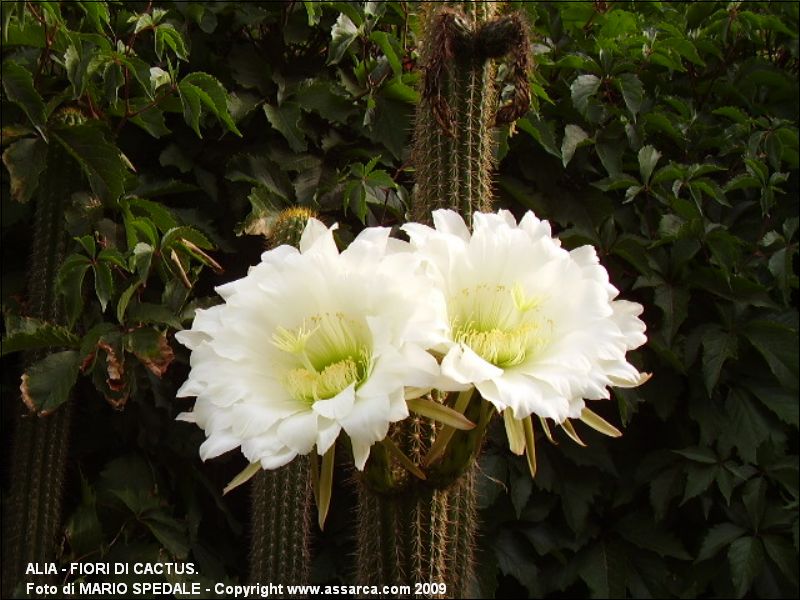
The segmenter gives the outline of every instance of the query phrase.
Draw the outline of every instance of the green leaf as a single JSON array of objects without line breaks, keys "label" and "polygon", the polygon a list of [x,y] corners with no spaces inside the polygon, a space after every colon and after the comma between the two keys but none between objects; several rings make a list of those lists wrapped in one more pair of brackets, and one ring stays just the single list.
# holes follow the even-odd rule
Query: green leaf
[{"label": "green leaf", "polygon": [[302,152],[307,150],[307,143],[305,138],[305,134],[300,127],[301,113],[300,106],[293,102],[284,102],[281,106],[277,107],[268,104],[264,104],[263,109],[271,125],[282,134],[289,144],[290,148],[295,152]]},{"label": "green leaf", "polygon": [[556,141],[553,123],[548,120],[544,120],[538,117],[530,116],[532,117],[523,117],[516,122],[518,128],[532,136],[549,154],[561,159],[561,154]]},{"label": "green leaf", "polygon": [[124,181],[127,169],[117,146],[107,140],[105,132],[97,122],[88,122],[84,124],[50,130],[52,137],[63,146],[78,163],[87,175],[95,193],[113,200],[119,197],[124,191]]},{"label": "green leaf", "polygon": [[562,164],[565,168],[572,158],[576,149],[590,136],[580,127],[573,124],[567,124],[565,127],[564,136],[561,147]]},{"label": "green leaf", "polygon": [[2,161],[8,170],[10,178],[10,195],[16,201],[24,203],[30,199],[38,186],[40,177],[46,166],[47,145],[41,138],[24,138],[13,143],[3,152]]},{"label": "green leaf", "polygon": [[188,61],[188,51],[184,40],[182,34],[178,31],[170,23],[161,23],[154,29],[154,38],[155,50],[157,57],[161,60],[164,53],[165,46],[168,46],[180,60]]},{"label": "green leaf", "polygon": [[780,536],[772,534],[760,536],[767,554],[771,560],[775,563],[783,574],[796,586],[798,582],[798,553],[795,547],[787,540]]},{"label": "green leaf", "polygon": [[108,6],[106,0],[79,0],[78,4],[85,13],[87,18],[99,34],[106,34],[106,29],[110,24],[110,16]]},{"label": "green leaf", "polygon": [[345,123],[347,118],[356,112],[353,102],[341,93],[332,83],[316,79],[310,79],[305,81],[298,91],[296,101],[302,109],[308,112],[314,112],[334,123]]},{"label": "green leaf", "polygon": [[623,517],[618,523],[615,528],[618,533],[628,541],[639,548],[651,551],[662,557],[670,557],[682,560],[690,560],[690,556],[677,536],[673,533],[659,528],[653,519],[641,511],[640,511]]},{"label": "green leaf", "polygon": [[97,297],[100,302],[102,311],[104,312],[109,301],[114,292],[113,280],[110,268],[105,262],[97,262],[92,265],[94,273],[95,290]]},{"label": "green leaf", "polygon": [[67,350],[51,354],[29,367],[23,375],[20,389],[24,403],[33,411],[43,414],[51,413],[69,399],[69,395],[77,380],[80,364],[80,356],[76,350]]},{"label": "green leaf", "polygon": [[695,464],[688,464],[685,469],[687,477],[686,484],[683,497],[681,501],[681,506],[689,500],[709,491],[714,481],[719,470],[719,466],[710,466]]},{"label": "green leaf", "polygon": [[715,452],[706,447],[700,446],[693,446],[674,451],[675,453],[685,457],[692,461],[702,464],[711,465],[718,465],[719,459]]},{"label": "green leaf", "polygon": [[758,464],[757,453],[759,446],[769,438],[771,431],[771,424],[764,416],[749,394],[738,388],[732,388],[728,395],[725,406],[731,425],[731,429],[737,433],[726,441],[736,447],[742,459],[750,464]]},{"label": "green leaf", "polygon": [[751,120],[749,116],[744,113],[740,108],[733,106],[723,106],[712,111],[712,114],[723,116],[739,124],[748,124]]},{"label": "green leaf", "polygon": [[160,231],[165,232],[177,226],[178,222],[167,207],[160,203],[142,198],[132,197],[127,199],[128,205],[133,208],[143,211],[157,227]]},{"label": "green leaf", "polygon": [[188,533],[185,526],[181,523],[161,510],[147,512],[141,519],[161,545],[175,558],[181,560],[187,557],[189,550],[189,544]]},{"label": "green leaf", "polygon": [[797,428],[800,421],[800,404],[797,400],[797,395],[791,391],[775,383],[766,383],[761,381],[749,380],[740,383],[745,387],[765,406],[776,415],[785,423]]},{"label": "green leaf", "polygon": [[704,539],[695,562],[697,562],[709,559],[716,555],[725,548],[729,547],[734,541],[743,536],[747,532],[744,528],[734,523],[726,522],[714,526],[709,530]]},{"label": "green leaf", "polygon": [[623,97],[626,106],[635,120],[640,110],[644,96],[644,89],[642,84],[637,75],[630,73],[625,73],[616,78],[620,86]]},{"label": "green leaf", "polygon": [[586,117],[589,113],[590,99],[598,92],[601,81],[596,75],[588,74],[578,76],[570,86],[571,96],[573,104],[582,115]]},{"label": "green leaf", "polygon": [[90,266],[89,259],[84,256],[77,256],[71,261],[69,256],[60,269],[57,284],[59,291],[64,297],[65,311],[68,324],[73,325],[81,313],[83,306],[83,295],[82,293],[84,277]]},{"label": "green leaf", "polygon": [[72,86],[72,96],[75,100],[84,94],[88,80],[88,70],[91,62],[94,57],[94,47],[87,44],[86,48],[78,39],[75,44],[69,45],[64,56],[64,62],[68,79]]},{"label": "green leaf", "polygon": [[293,191],[291,183],[288,177],[274,161],[263,155],[240,154],[235,156],[229,161],[226,173],[226,178],[232,181],[242,181],[261,186],[282,199],[290,201],[293,197]]},{"label": "green leaf", "polygon": [[653,170],[662,154],[652,146],[648,145],[641,148],[638,153],[638,160],[639,168],[643,183],[649,183]]},{"label": "green leaf", "polygon": [[195,132],[198,137],[202,139],[202,135],[200,131],[199,123],[202,111],[202,104],[201,95],[205,95],[208,103],[213,105],[213,101],[203,91],[189,83],[179,82],[178,87],[179,95],[183,109],[184,120]]},{"label": "green leaf", "polygon": [[794,391],[798,391],[798,375],[800,371],[798,364],[798,335],[797,331],[775,322],[763,320],[750,321],[742,330],[746,338],[764,358],[775,376],[784,386]]},{"label": "green leaf", "polygon": [[140,111],[129,119],[130,122],[136,125],[153,137],[157,139],[170,134],[171,130],[167,128],[163,111],[159,110],[145,108],[150,102],[145,98],[136,97],[130,99],[129,103],[132,111]]},{"label": "green leaf", "polygon": [[191,85],[206,93],[200,94],[200,98],[206,105],[226,126],[230,131],[241,137],[243,136],[236,126],[229,111],[227,103],[227,92],[220,82],[216,78],[206,73],[197,71],[189,74],[180,82],[179,87],[182,85]]},{"label": "green leaf", "polygon": [[738,598],[744,597],[756,576],[760,574],[764,565],[764,549],[760,538],[747,536],[739,538],[732,543],[728,552],[728,559],[730,565],[733,585]]},{"label": "green leaf", "polygon": [[663,329],[666,340],[670,343],[687,317],[690,294],[686,288],[677,286],[665,282],[661,285],[659,285],[655,288],[654,297],[654,302],[663,312]]},{"label": "green leaf", "polygon": [[704,331],[702,339],[703,353],[702,366],[705,386],[710,397],[718,382],[722,368],[727,360],[736,357],[737,349],[737,335],[729,331],[725,331],[719,327],[713,327]]},{"label": "green leaf", "polygon": [[580,577],[584,580],[590,589],[592,598],[625,598],[628,572],[625,552],[618,542],[600,540],[590,546],[579,570]]},{"label": "green leaf", "polygon": [[370,40],[378,45],[384,53],[390,65],[395,76],[401,76],[403,71],[402,64],[398,56],[399,46],[397,39],[383,31],[373,31],[370,35]]},{"label": "green leaf", "polygon": [[28,70],[12,61],[8,60],[2,64],[2,84],[7,98],[18,105],[25,113],[33,125],[44,135],[43,131],[47,118],[47,111],[43,99],[34,87],[32,74]]},{"label": "green leaf", "polygon": [[321,8],[324,3],[319,1],[320,0],[308,1],[304,0],[303,3],[306,9],[307,14],[308,18],[308,26],[316,26],[319,22],[322,11]]},{"label": "green leaf", "polygon": [[492,544],[499,568],[503,574],[512,576],[525,586],[532,596],[536,597],[540,596],[540,585],[538,579],[538,571],[536,567],[529,559],[533,552],[529,542],[514,530],[502,529]]},{"label": "green leaf", "polygon": [[337,64],[343,57],[348,48],[359,35],[359,29],[353,22],[350,17],[343,13],[341,13],[332,28],[331,33],[331,41],[329,45],[329,50],[327,64]]},{"label": "green leaf", "polygon": [[1,356],[15,352],[63,346],[77,348],[81,340],[67,328],[44,321],[28,317],[21,317],[6,316],[6,334],[2,342]]},{"label": "green leaf", "polygon": [[69,518],[65,527],[65,534],[73,556],[77,558],[90,554],[102,546],[104,539],[102,527],[97,514],[96,503],[96,496],[88,481],[81,475],[81,502]]}]

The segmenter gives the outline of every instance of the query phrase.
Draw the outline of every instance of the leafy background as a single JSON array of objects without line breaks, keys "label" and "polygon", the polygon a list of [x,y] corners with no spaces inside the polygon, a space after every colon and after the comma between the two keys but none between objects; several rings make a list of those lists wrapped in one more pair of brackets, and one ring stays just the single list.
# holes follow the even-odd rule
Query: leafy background
[{"label": "leafy background", "polygon": [[[241,276],[257,260],[278,210],[295,205],[313,206],[327,223],[339,222],[342,245],[365,225],[401,223],[413,189],[410,130],[418,92],[419,5],[409,2],[16,2],[2,2],[3,75],[3,305],[5,324],[2,412],[8,441],[13,415],[27,410],[18,399],[19,375],[27,369],[34,408],[53,411],[71,396],[74,412],[60,561],[189,560],[207,581],[240,581],[246,576],[248,502],[245,489],[222,498],[221,489],[244,465],[236,453],[202,465],[196,455],[203,432],[173,419],[192,404],[174,397],[188,370],[188,356],[172,335],[190,324],[194,308],[216,303],[212,286]],[[531,76],[532,110],[513,127],[498,131],[497,204],[520,214],[527,208],[550,220],[566,248],[593,243],[623,297],[644,304],[649,341],[632,359],[655,377],[640,389],[620,391],[597,410],[626,427],[623,438],[610,441],[581,430],[589,448],[539,440],[539,474],[532,483],[521,460],[508,453],[500,431],[492,431],[481,459],[480,587],[483,594],[510,597],[796,597],[798,590],[798,3],[769,2],[597,2],[509,3],[531,22],[535,71]],[[58,279],[66,326],[32,320],[25,293],[33,211],[50,150],[63,149],[80,181],[70,195],[63,227],[71,241]],[[314,582],[351,582],[353,496],[343,467],[326,531],[315,538]],[[50,349],[31,365],[18,350]]]}]

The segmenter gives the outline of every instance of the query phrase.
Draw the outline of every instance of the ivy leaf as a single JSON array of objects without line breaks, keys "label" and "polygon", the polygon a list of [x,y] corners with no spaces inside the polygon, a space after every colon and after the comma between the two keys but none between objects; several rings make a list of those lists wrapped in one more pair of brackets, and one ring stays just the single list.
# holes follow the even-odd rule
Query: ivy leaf
[{"label": "ivy leaf", "polygon": [[662,154],[652,146],[648,145],[641,148],[638,153],[638,160],[640,173],[644,184],[648,184],[654,168]]},{"label": "ivy leaf", "polygon": [[169,516],[162,510],[147,512],[141,519],[161,545],[176,559],[186,559],[189,549],[189,542],[185,525],[182,524],[174,518]]},{"label": "ivy leaf", "polygon": [[28,202],[39,185],[39,179],[46,166],[47,146],[43,140],[38,138],[27,138],[16,141],[3,152],[2,161],[8,170],[10,178],[10,194],[13,199],[22,203]]},{"label": "ivy leaf", "polygon": [[598,92],[601,81],[596,75],[589,74],[585,74],[577,77],[570,86],[571,96],[574,105],[581,114],[586,117],[589,111],[589,100]]},{"label": "ivy leaf", "polygon": [[180,60],[188,61],[188,51],[182,35],[169,23],[160,23],[154,30],[154,38],[155,50],[157,57],[161,60],[164,53],[165,46],[168,46]]},{"label": "ivy leaf", "polygon": [[640,110],[644,95],[644,89],[642,84],[637,75],[630,73],[625,73],[620,75],[617,79],[619,83],[625,104],[628,109],[635,120]]},{"label": "ivy leaf", "polygon": [[732,388],[729,393],[725,405],[732,429],[737,434],[726,441],[736,447],[743,460],[752,464],[758,464],[757,457],[757,452],[760,445],[770,437],[771,425],[748,394],[739,388]]},{"label": "ivy leaf", "polygon": [[561,149],[562,163],[565,168],[570,161],[576,150],[589,136],[581,127],[573,124],[566,124]]},{"label": "ivy leaf", "polygon": [[764,550],[761,540],[756,537],[745,536],[735,540],[731,545],[728,552],[728,559],[730,565],[733,585],[738,598],[744,597],[756,576],[762,571],[764,563]]},{"label": "ivy leaf", "polygon": [[769,383],[761,381],[747,380],[742,383],[759,401],[782,420],[785,423],[797,428],[800,421],[800,405],[797,401],[797,395],[791,391],[777,384],[777,382]]},{"label": "ivy leaf", "polygon": [[347,14],[341,13],[332,28],[327,64],[337,64],[343,57],[349,47],[357,37],[359,33],[359,29]]},{"label": "ivy leaf", "polygon": [[80,339],[73,333],[68,328],[45,321],[28,317],[21,317],[6,316],[6,334],[2,342],[1,356],[15,352],[62,346],[75,347],[79,345]]},{"label": "ivy leaf", "polygon": [[215,116],[222,121],[229,130],[240,137],[243,137],[232,118],[227,105],[227,94],[225,89],[219,81],[214,77],[206,73],[197,71],[189,74],[180,83],[178,87],[191,85],[198,90],[202,90],[203,94],[198,94],[199,98]]},{"label": "ivy leaf", "polygon": [[715,326],[705,330],[702,338],[703,354],[702,366],[705,386],[710,397],[718,382],[722,368],[727,360],[736,357],[737,345],[737,335],[729,331],[724,331],[721,327]]},{"label": "ivy leaf", "polygon": [[767,554],[771,560],[775,563],[783,574],[796,586],[798,582],[798,573],[797,564],[798,554],[796,549],[787,540],[780,536],[772,534],[760,536]]},{"label": "ivy leaf", "polygon": [[709,530],[704,539],[695,562],[706,560],[716,555],[725,548],[730,546],[733,542],[744,535],[746,531],[742,526],[733,523],[725,522],[714,526]]},{"label": "ivy leaf", "polygon": [[80,365],[80,357],[77,350],[66,350],[61,352],[54,353],[35,363],[23,374],[20,389],[23,401],[30,410],[43,415],[51,413],[61,405],[68,400],[70,392],[76,383]]},{"label": "ivy leaf", "polygon": [[301,117],[301,111],[299,105],[293,102],[286,102],[279,106],[273,106],[269,104],[264,104],[263,109],[271,125],[282,134],[289,144],[290,148],[295,152],[303,152],[307,150],[307,144],[304,133],[301,129],[299,125]]},{"label": "ivy leaf", "polygon": [[95,289],[96,295],[101,305],[101,310],[104,312],[114,290],[112,274],[109,266],[107,263],[99,261],[92,265],[94,273]]},{"label": "ivy leaf", "polygon": [[81,9],[85,12],[87,17],[97,32],[101,34],[105,34],[105,27],[110,26],[110,16],[108,6],[106,0],[79,0],[78,3]]},{"label": "ivy leaf", "polygon": [[87,175],[94,191],[98,194],[114,200],[124,192],[124,181],[127,169],[117,146],[107,140],[105,133],[97,122],[90,121],[84,124],[50,130],[52,137],[63,146],[78,163]]},{"label": "ivy leaf", "polygon": [[31,122],[44,137],[44,129],[47,118],[47,111],[44,101],[33,85],[33,77],[30,71],[12,61],[8,60],[2,64],[2,84],[7,98],[18,105],[25,113]]},{"label": "ivy leaf", "polygon": [[579,573],[590,589],[592,598],[626,598],[626,593],[628,571],[625,551],[618,542],[601,540],[591,546],[582,561]]},{"label": "ivy leaf", "polygon": [[66,258],[59,271],[57,286],[60,293],[64,296],[64,300],[67,322],[70,326],[74,324],[81,312],[83,307],[83,295],[82,293],[84,277],[90,266],[90,261],[85,255],[72,255]]},{"label": "ivy leaf", "polygon": [[104,540],[102,527],[96,509],[96,496],[88,481],[81,475],[81,502],[66,522],[65,534],[73,555],[77,557],[92,553],[103,544]]},{"label": "ivy leaf", "polygon": [[763,320],[749,322],[744,328],[743,332],[746,338],[764,358],[775,376],[786,388],[798,391],[798,376],[800,369],[798,365],[798,339],[797,330],[793,330],[775,322]]},{"label": "ivy leaf", "polygon": [[637,512],[622,518],[615,528],[621,536],[639,548],[654,552],[662,557],[671,557],[683,560],[690,560],[689,555],[676,535],[671,532],[665,531],[657,527],[655,521],[643,512]]},{"label": "ivy leaf", "polygon": [[517,127],[530,135],[550,154],[561,159],[561,153],[557,145],[554,128],[552,122],[544,120],[538,117],[531,116],[519,119],[516,123]]},{"label": "ivy leaf", "polygon": [[528,542],[514,531],[503,529],[494,541],[493,546],[499,569],[502,573],[515,577],[534,597],[539,596],[538,572],[535,566],[529,562],[527,557],[531,556],[531,548]]}]

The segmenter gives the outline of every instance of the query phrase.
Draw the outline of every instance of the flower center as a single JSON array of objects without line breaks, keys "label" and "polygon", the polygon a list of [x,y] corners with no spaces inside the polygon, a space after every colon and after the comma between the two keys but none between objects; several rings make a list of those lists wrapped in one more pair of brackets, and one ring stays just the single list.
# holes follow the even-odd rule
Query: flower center
[{"label": "flower center", "polygon": [[342,313],[324,313],[305,319],[301,325],[292,331],[279,326],[273,336],[272,344],[296,359],[296,366],[286,372],[284,382],[286,388],[294,399],[311,405],[315,402],[333,397],[354,383],[358,386],[369,374],[372,364],[369,332],[364,322],[349,317]]},{"label": "flower center", "polygon": [[501,368],[512,367],[537,354],[549,342],[549,337],[544,330],[543,321],[537,314],[540,299],[526,297],[521,285],[517,283],[513,287],[497,284],[480,284],[474,287],[461,289],[451,301],[452,328],[454,341],[465,344],[485,360]]}]

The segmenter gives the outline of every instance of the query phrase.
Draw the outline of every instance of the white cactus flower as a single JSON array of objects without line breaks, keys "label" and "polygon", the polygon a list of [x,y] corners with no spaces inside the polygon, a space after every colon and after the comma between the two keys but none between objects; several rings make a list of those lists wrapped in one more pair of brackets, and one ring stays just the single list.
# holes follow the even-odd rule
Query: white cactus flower
[{"label": "white cactus flower", "polygon": [[460,215],[448,209],[433,212],[434,228],[412,222],[404,226],[413,246],[429,264],[429,275],[444,294],[448,313],[449,331],[446,341],[436,348],[443,355],[441,369],[452,390],[474,387],[500,411],[511,410],[514,419],[520,420],[534,414],[561,423],[570,418],[579,418],[585,406],[584,399],[610,398],[608,386],[634,387],[648,378],[626,361],[625,353],[645,343],[645,324],[637,317],[643,310],[640,304],[614,299],[619,295],[590,245],[567,252],[551,234],[550,224],[527,212],[518,224],[509,211],[475,214],[472,234]]},{"label": "white cactus flower", "polygon": [[191,372],[177,395],[198,397],[193,410],[178,417],[203,427],[207,438],[199,450],[204,461],[240,446],[247,459],[269,470],[315,449],[321,456],[332,446],[342,430],[349,436],[357,469],[363,469],[373,443],[386,437],[390,423],[408,417],[407,390],[426,390],[436,383],[440,367],[426,350],[447,327],[436,319],[443,311],[440,295],[415,274],[420,262],[407,243],[389,237],[388,229],[370,228],[361,233],[344,252],[338,252],[331,230],[312,218],[303,233],[299,250],[285,245],[266,252],[245,277],[216,289],[226,303],[206,310],[198,310],[192,328],[175,335],[179,341],[191,349]]}]

